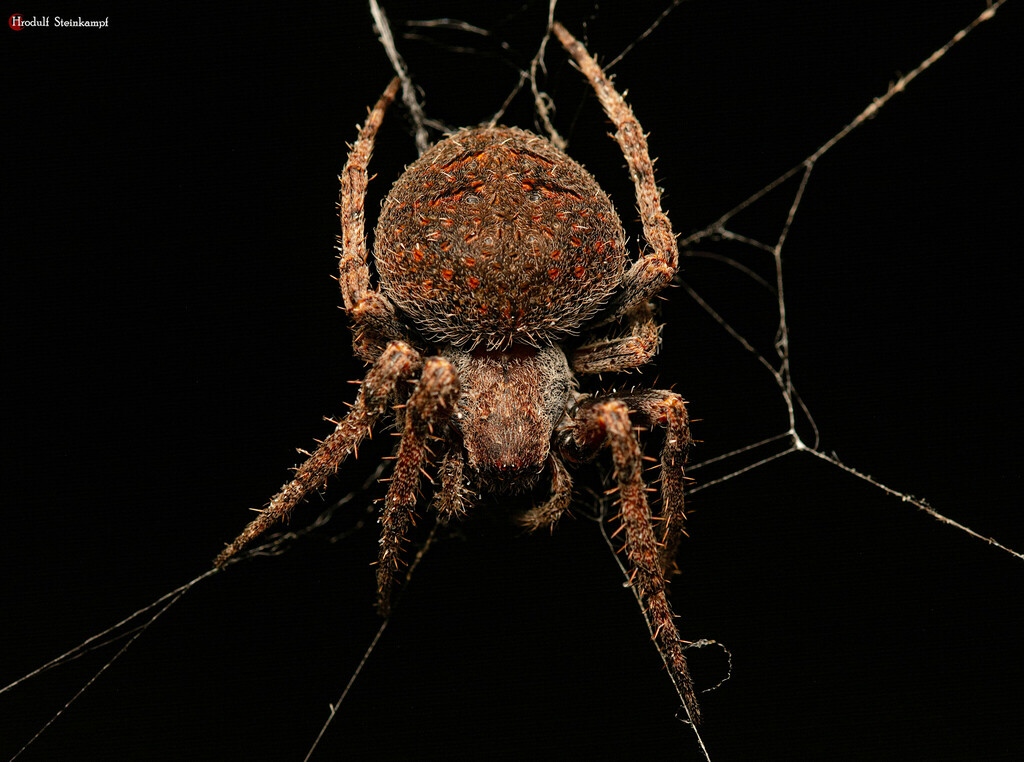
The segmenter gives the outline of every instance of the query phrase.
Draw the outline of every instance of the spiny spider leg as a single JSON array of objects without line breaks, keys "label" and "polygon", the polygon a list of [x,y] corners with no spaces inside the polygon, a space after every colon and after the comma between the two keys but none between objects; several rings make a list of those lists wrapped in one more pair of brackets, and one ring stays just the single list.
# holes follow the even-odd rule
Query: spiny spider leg
[{"label": "spiny spider leg", "polygon": [[546,502],[527,511],[518,518],[517,522],[531,533],[543,527],[548,527],[553,531],[556,524],[570,504],[572,495],[572,479],[564,463],[558,456],[551,454],[548,458],[548,464],[551,470],[552,480],[551,495]]},{"label": "spiny spider leg", "polygon": [[571,358],[571,364],[574,371],[580,374],[593,374],[605,372],[620,372],[639,367],[649,362],[658,354],[661,343],[661,328],[653,319],[650,304],[644,303],[628,314],[627,333],[622,337],[589,340],[574,351]]},{"label": "spiny spider leg", "polygon": [[371,287],[365,236],[365,196],[368,183],[367,167],[371,156],[377,131],[382,123],[385,111],[394,99],[400,84],[399,78],[395,76],[369,114],[350,153],[340,176],[341,190],[338,204],[341,232],[338,238],[339,262],[339,278],[345,309],[354,324],[354,345],[356,353],[364,360],[372,361],[379,355],[387,339],[407,339],[407,332],[399,322],[394,306],[388,298],[378,290]]},{"label": "spiny spider leg", "polygon": [[465,462],[461,448],[457,446],[451,446],[444,456],[439,472],[441,488],[434,498],[433,507],[437,514],[440,522],[447,523],[461,518],[465,515],[467,507],[467,496],[468,490],[465,484]]},{"label": "spiny spider leg", "polygon": [[661,208],[660,192],[654,177],[653,162],[650,157],[645,136],[631,109],[590,54],[560,23],[555,22],[552,28],[562,45],[573,57],[593,87],[606,114],[616,127],[614,137],[622,150],[633,180],[645,238],[651,250],[639,258],[625,274],[619,295],[614,299],[611,314],[602,320],[602,324],[611,322],[649,301],[651,297],[669,284],[678,267],[678,249],[670,221]]},{"label": "spiny spider leg", "polygon": [[626,551],[633,569],[631,581],[648,613],[654,632],[654,639],[669,668],[670,674],[684,700],[691,721],[699,723],[700,714],[687,664],[684,646],[674,622],[674,616],[667,599],[664,573],[663,548],[656,538],[642,474],[641,450],[630,420],[630,410],[625,401],[618,399],[586,401],[578,408],[572,440],[584,457],[604,446],[611,449],[618,489],[621,520],[626,533]]},{"label": "spiny spider leg", "polygon": [[633,413],[634,417],[640,416],[647,425],[665,427],[665,438],[661,455],[661,505],[658,517],[661,521],[661,539],[663,572],[667,575],[673,568],[679,543],[684,532],[685,520],[684,488],[685,484],[685,466],[692,441],[690,435],[688,414],[685,401],[677,393],[661,390],[639,390],[633,392],[614,394],[610,397],[624,402]]},{"label": "spiny spider leg", "polygon": [[286,518],[294,507],[311,491],[323,485],[327,478],[335,473],[341,464],[358,446],[380,415],[387,411],[389,402],[395,398],[398,384],[413,375],[423,363],[419,353],[403,342],[394,341],[389,343],[364,380],[355,404],[348,414],[338,423],[334,432],[324,440],[310,457],[296,469],[295,475],[232,543],[219,554],[214,563],[215,567],[221,567],[249,543],[279,521]]},{"label": "spiny spider leg", "polygon": [[435,356],[426,360],[418,383],[406,406],[405,425],[380,522],[382,526],[381,544],[377,574],[378,584],[378,611],[386,617],[390,608],[390,598],[396,572],[401,561],[401,547],[411,522],[422,468],[427,460],[428,451],[427,442],[436,425],[442,424],[452,413],[459,394],[459,381],[455,369],[448,360]]}]

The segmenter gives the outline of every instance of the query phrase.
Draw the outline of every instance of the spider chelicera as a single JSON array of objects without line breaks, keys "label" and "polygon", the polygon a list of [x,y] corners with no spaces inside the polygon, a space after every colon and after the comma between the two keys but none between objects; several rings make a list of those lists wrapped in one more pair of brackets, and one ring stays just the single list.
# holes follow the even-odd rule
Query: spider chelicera
[{"label": "spider chelicera", "polygon": [[[368,163],[377,131],[400,83],[393,79],[369,115],[340,175],[340,283],[346,311],[353,323],[355,354],[372,364],[353,407],[269,504],[215,560],[218,568],[291,511],[311,491],[323,485],[393,406],[401,439],[380,522],[382,530],[377,578],[379,610],[387,615],[405,534],[411,523],[423,467],[434,453],[439,458],[440,488],[431,505],[442,521],[456,519],[466,511],[477,493],[524,493],[548,474],[552,487],[547,501],[524,511],[518,520],[529,529],[553,526],[571,502],[572,482],[566,465],[592,460],[605,446],[611,450],[631,579],[652,621],[654,638],[694,722],[700,717],[681,639],[666,596],[666,580],[684,527],[683,469],[690,440],[686,404],[677,393],[652,389],[588,396],[577,391],[575,376],[634,369],[652,360],[660,347],[660,329],[653,320],[650,300],[670,282],[678,267],[678,251],[669,219],[662,210],[645,137],[629,106],[584,47],[557,22],[552,29],[590,82],[610,119],[633,180],[648,251],[630,263],[623,229],[611,201],[585,169],[545,139],[520,129],[489,126],[465,129],[438,142],[405,170],[388,194],[379,217],[373,254],[380,284],[371,286],[365,239],[364,210]],[[651,516],[636,427],[664,426],[659,514]]]}]

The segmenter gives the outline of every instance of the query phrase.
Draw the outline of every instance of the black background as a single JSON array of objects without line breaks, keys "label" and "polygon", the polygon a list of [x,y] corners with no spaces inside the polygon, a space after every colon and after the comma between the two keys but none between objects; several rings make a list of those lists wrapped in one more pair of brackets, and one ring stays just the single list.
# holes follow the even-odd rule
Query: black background
[{"label": "black background", "polygon": [[[110,17],[110,29],[3,29],[8,136],[4,150],[4,510],[0,682],[5,685],[197,575],[285,479],[301,448],[330,431],[319,417],[342,412],[363,369],[353,359],[333,272],[337,176],[356,125],[392,75],[364,6],[225,11],[17,8],[24,15]],[[1021,12],[1012,2],[817,165],[784,253],[794,381],[821,428],[823,451],[1020,550],[1018,363],[1020,122],[1014,39]],[[1022,563],[805,454],[795,454],[694,495],[691,539],[684,542],[673,598],[683,636],[722,640],[733,652],[733,679],[703,700],[711,759],[1014,759],[1021,749]],[[522,538],[498,527],[433,547],[314,758],[491,757],[701,758],[634,603],[594,523],[579,512],[553,535]],[[21,758],[42,759],[302,759],[380,623],[373,610],[376,532],[372,522],[342,543],[321,532],[281,557],[242,563],[200,584],[145,633]],[[707,224],[806,156],[976,15],[984,3],[858,2],[853,4],[685,2],[613,69],[650,138],[674,227],[684,235]],[[546,3],[386,3],[398,36],[406,19],[456,17],[493,32],[491,37],[420,29],[431,41],[399,39],[430,115],[453,127],[483,121],[497,109],[541,39]],[[666,344],[653,375],[690,399],[700,460],[784,431],[785,409],[769,375],[677,288],[663,305]],[[596,101],[553,43],[547,85],[570,149],[615,198],[633,241],[639,239],[629,182]],[[107,648],[0,695],[0,755],[11,756],[114,653]],[[776,327],[775,298],[711,260],[686,259],[683,276],[766,355]],[[639,37],[666,3],[562,3],[556,15],[606,62]],[[374,157],[369,214],[415,151],[404,112],[389,113]],[[792,188],[737,219],[735,229],[770,239],[783,220]],[[356,488],[389,446],[385,435],[339,478],[327,501]],[[700,682],[715,683],[722,666],[709,650],[693,657]],[[531,98],[519,97],[505,121],[533,128]],[[347,527],[383,486],[358,497],[332,531]],[[769,274],[764,254],[720,248]],[[299,527],[325,503],[317,496],[295,516]]]}]

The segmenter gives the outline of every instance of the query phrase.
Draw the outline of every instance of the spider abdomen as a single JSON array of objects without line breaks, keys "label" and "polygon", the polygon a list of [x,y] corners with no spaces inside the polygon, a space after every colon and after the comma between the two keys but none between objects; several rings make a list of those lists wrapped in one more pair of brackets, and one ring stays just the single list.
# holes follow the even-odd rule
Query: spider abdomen
[{"label": "spider abdomen", "polygon": [[464,130],[436,144],[402,174],[386,198],[377,227],[374,255],[383,291],[427,336],[459,346],[501,347],[516,343],[540,346],[573,334],[595,313],[620,283],[627,257],[622,226],[608,197],[585,169],[547,141],[528,132],[514,128],[481,127]]}]

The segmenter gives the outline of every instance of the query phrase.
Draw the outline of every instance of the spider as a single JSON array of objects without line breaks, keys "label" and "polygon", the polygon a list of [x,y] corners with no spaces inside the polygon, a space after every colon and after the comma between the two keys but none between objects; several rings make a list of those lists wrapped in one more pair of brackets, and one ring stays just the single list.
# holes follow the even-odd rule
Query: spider
[{"label": "spider", "polygon": [[[553,526],[571,503],[572,484],[568,466],[594,459],[605,447],[611,451],[632,582],[651,619],[656,644],[694,722],[700,717],[681,639],[665,591],[684,523],[683,470],[690,441],[686,402],[675,392],[651,389],[587,396],[578,390],[575,376],[632,370],[649,362],[660,350],[660,327],[654,322],[650,300],[670,282],[678,267],[678,252],[670,221],[663,212],[644,133],[627,103],[585,48],[557,22],[554,33],[588,79],[612,123],[633,180],[648,251],[630,263],[622,225],[610,199],[583,167],[542,137],[519,129],[493,126],[466,128],[438,142],[405,170],[386,197],[378,222],[373,253],[379,284],[371,286],[364,226],[367,168],[377,131],[400,83],[394,78],[369,114],[340,176],[340,284],[357,356],[371,364],[354,405],[284,487],[214,562],[219,568],[270,527],[285,518],[309,492],[323,485],[393,405],[402,434],[380,521],[382,527],[377,575],[379,612],[387,616],[406,531],[411,524],[423,469],[436,453],[441,484],[431,506],[443,522],[468,512],[477,493],[516,493],[530,491],[545,477],[552,484],[547,500],[522,512],[517,520],[529,530]],[[654,517],[648,503],[637,428],[665,427],[661,461],[660,512]]]}]

